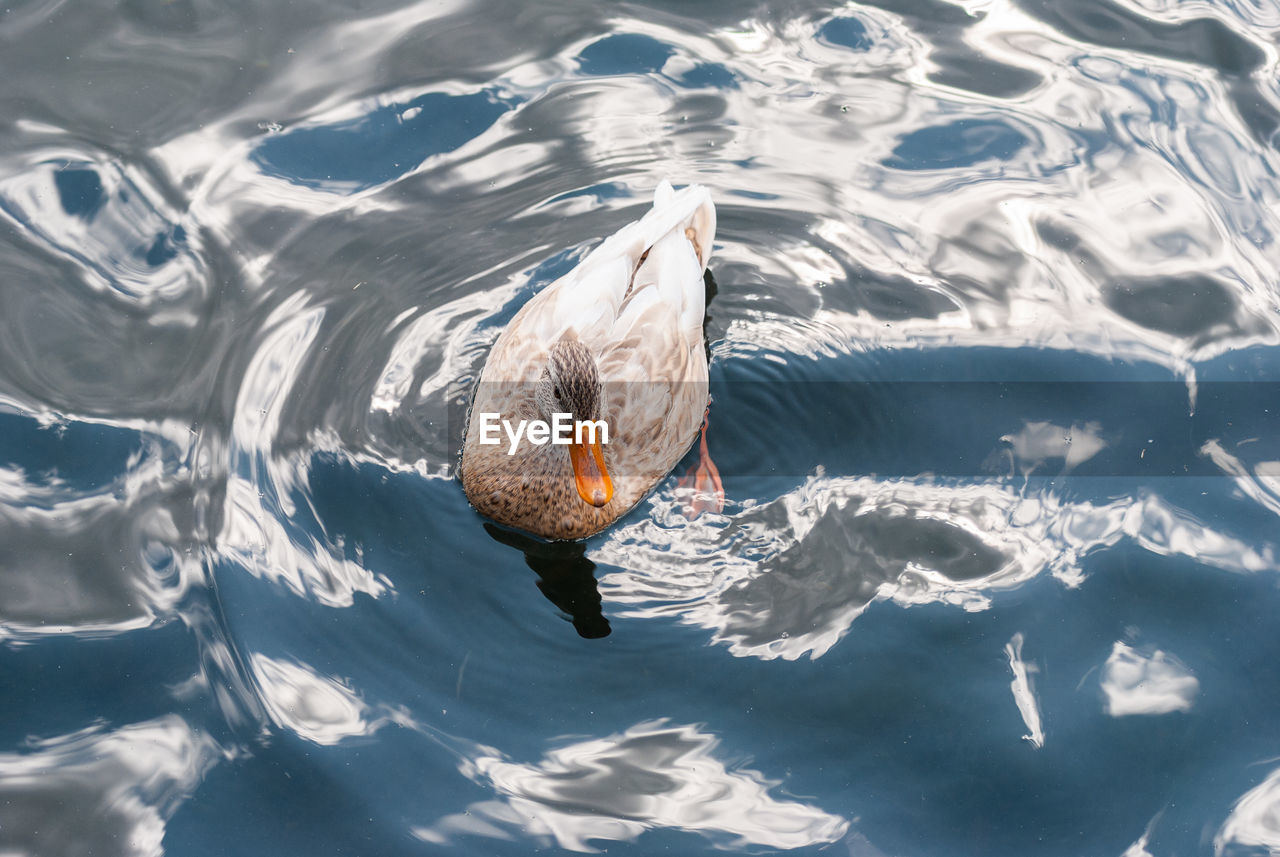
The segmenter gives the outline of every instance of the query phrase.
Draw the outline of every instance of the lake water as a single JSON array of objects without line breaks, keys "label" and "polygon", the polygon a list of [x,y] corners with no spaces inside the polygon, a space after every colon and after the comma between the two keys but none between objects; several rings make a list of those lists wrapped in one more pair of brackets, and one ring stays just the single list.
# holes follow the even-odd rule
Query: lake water
[{"label": "lake water", "polygon": [[[861,4],[427,0],[411,3],[18,0],[0,19],[0,855],[428,855],[816,853],[867,857],[1280,855],[1280,246],[1280,7],[1269,0],[886,0]],[[726,482],[725,511],[692,517],[678,484],[694,455],[618,525],[583,543],[544,543],[489,525],[468,507],[455,474],[461,415],[493,339],[521,304],[647,206],[660,179],[709,186],[720,217],[708,283],[712,395],[708,446]]]}]

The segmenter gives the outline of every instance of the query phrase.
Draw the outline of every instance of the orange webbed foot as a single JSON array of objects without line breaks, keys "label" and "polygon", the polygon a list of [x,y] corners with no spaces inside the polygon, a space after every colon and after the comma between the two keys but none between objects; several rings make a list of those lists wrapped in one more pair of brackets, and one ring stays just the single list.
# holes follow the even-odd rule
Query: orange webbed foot
[{"label": "orange webbed foot", "polygon": [[699,453],[700,457],[699,463],[690,469],[678,482],[679,489],[692,489],[692,496],[685,504],[686,516],[693,520],[706,511],[719,512],[724,511],[725,493],[719,472],[709,453],[707,442],[707,432],[709,417],[709,408],[704,417],[700,431]]}]

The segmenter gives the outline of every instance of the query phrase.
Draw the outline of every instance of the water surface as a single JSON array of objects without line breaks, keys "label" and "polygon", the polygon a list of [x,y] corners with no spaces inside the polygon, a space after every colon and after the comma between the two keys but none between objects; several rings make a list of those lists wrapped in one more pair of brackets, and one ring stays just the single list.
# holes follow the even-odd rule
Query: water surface
[{"label": "water surface", "polygon": [[[878,856],[1280,854],[1279,442],[1279,8],[1246,0],[982,0],[833,3],[321,2],[214,4],[200,0],[25,1],[0,13],[0,670],[0,852],[27,855],[770,853]],[[490,345],[520,305],[646,207],[660,179],[709,186],[720,213],[707,322],[713,397],[708,443],[728,490],[724,513],[691,517],[678,483],[692,457],[617,526],[581,544],[546,544],[487,524],[468,507],[456,478],[456,430]]]}]

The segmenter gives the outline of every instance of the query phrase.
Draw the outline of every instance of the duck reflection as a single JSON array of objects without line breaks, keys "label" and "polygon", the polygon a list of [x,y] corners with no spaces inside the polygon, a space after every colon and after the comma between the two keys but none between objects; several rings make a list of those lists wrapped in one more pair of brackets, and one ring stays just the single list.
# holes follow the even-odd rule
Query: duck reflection
[{"label": "duck reflection", "polygon": [[611,634],[611,628],[602,611],[602,601],[594,574],[596,564],[585,557],[585,544],[581,542],[544,542],[486,521],[484,527],[487,533],[498,542],[521,551],[528,566],[538,574],[537,586],[544,596],[569,617],[579,635],[588,639],[602,638]]},{"label": "duck reflection", "polygon": [[718,292],[718,285],[711,268],[707,267],[704,271],[703,278],[705,293],[705,301],[702,327],[704,346],[708,362],[712,360],[711,343],[711,337],[709,329],[712,319],[710,312],[711,305]]}]

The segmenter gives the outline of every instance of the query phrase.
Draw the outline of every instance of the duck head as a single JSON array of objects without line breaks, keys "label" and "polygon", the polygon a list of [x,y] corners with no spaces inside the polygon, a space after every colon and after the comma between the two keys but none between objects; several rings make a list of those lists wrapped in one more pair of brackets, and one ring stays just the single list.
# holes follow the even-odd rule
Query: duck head
[{"label": "duck head", "polygon": [[612,482],[606,467],[599,433],[577,432],[577,426],[584,421],[597,421],[601,419],[602,385],[596,360],[588,348],[575,338],[564,337],[553,344],[535,392],[535,400],[542,419],[551,424],[556,413],[567,413],[571,415],[575,429],[569,451],[577,491],[583,502],[600,508],[609,502],[613,494]]}]

